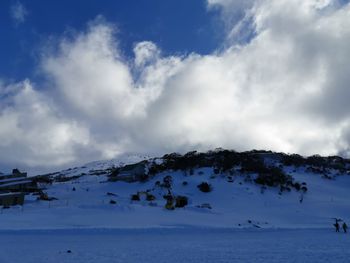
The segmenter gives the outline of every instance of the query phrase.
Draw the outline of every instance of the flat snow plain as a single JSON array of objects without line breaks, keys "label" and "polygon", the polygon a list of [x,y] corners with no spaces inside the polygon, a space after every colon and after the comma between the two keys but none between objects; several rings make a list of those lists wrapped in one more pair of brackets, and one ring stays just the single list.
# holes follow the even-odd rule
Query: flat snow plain
[{"label": "flat snow plain", "polygon": [[[67,262],[86,263],[92,262],[97,263],[126,262],[224,262],[349,262],[350,252],[350,234],[336,233],[331,229],[266,229],[262,230],[256,229],[241,230],[233,229],[198,228],[183,228],[118,229],[87,229],[55,230],[9,230],[0,232],[0,263],[7,263],[19,262],[30,263],[44,262],[49,263],[63,263]],[[72,253],[67,253],[68,249]]]}]

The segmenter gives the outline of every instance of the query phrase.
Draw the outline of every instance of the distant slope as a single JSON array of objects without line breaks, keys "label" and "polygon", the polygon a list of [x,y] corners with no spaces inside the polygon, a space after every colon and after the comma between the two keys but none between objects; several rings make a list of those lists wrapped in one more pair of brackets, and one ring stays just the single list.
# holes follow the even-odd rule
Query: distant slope
[{"label": "distant slope", "polygon": [[[255,151],[240,153],[224,150],[218,150],[205,153],[192,152],[185,155],[171,154],[158,158],[134,155],[126,156],[122,159],[105,162],[97,162],[43,176],[52,183],[41,183],[48,195],[59,199],[51,202],[36,200],[36,196],[27,196],[24,208],[16,207],[2,210],[2,229],[42,229],[65,228],[134,228],[188,226],[205,227],[254,228],[331,228],[335,217],[350,220],[349,202],[350,192],[349,160],[338,157],[324,157],[314,156],[306,158],[296,155],[289,155],[264,151]],[[125,166],[134,163],[145,167],[144,174],[132,177],[141,179],[129,184],[125,178],[134,166]]]}]

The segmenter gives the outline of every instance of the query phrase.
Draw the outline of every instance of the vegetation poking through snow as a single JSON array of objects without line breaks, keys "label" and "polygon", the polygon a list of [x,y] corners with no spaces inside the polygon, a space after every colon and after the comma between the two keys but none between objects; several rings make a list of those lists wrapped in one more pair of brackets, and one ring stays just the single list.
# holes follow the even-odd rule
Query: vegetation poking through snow
[{"label": "vegetation poking through snow", "polygon": [[146,196],[146,200],[148,201],[152,201],[156,200],[156,198],[153,194],[147,193]]},{"label": "vegetation poking through snow", "polygon": [[[275,153],[270,151],[254,151],[241,152],[219,149],[214,151],[209,151],[204,153],[193,151],[183,155],[176,153],[167,154],[160,158],[153,158],[139,162],[117,166],[105,167],[84,167],[84,169],[74,168],[61,172],[37,176],[33,179],[39,183],[47,185],[65,183],[72,184],[68,191],[73,191],[72,195],[81,195],[82,187],[72,187],[83,178],[90,175],[96,176],[96,181],[101,180],[100,183],[121,181],[131,183],[140,183],[147,186],[148,190],[134,189],[128,193],[126,199],[136,205],[161,206],[168,210],[186,207],[190,203],[195,203],[192,207],[211,209],[211,205],[207,203],[202,204],[194,199],[192,193],[197,192],[202,197],[199,191],[205,193],[214,192],[207,197],[216,196],[215,191],[220,191],[222,182],[229,183],[230,186],[243,188],[242,185],[249,184],[257,186],[261,193],[276,188],[279,195],[294,191],[300,198],[301,203],[309,190],[308,185],[304,182],[296,180],[296,171],[309,174],[316,174],[323,178],[331,179],[341,174],[348,174],[350,170],[350,160],[335,156],[323,157],[317,155],[308,157],[304,157],[294,154]],[[110,192],[106,194],[112,198],[103,201],[111,204],[120,205],[120,200],[118,195],[118,203],[115,199],[117,195]],[[39,198],[43,200],[50,200],[52,199],[43,193]]]},{"label": "vegetation poking through snow", "polygon": [[131,201],[140,201],[140,197],[138,192],[137,194],[132,194],[131,197]]},{"label": "vegetation poking through snow", "polygon": [[206,182],[203,182],[196,187],[198,187],[200,191],[207,193],[212,191],[212,186]]},{"label": "vegetation poking through snow", "polygon": [[175,209],[174,202],[174,196],[170,194],[166,194],[168,195],[164,195],[163,197],[166,201],[165,208],[168,210],[173,210]]},{"label": "vegetation poking through snow", "polygon": [[177,196],[176,199],[175,206],[176,208],[180,208],[184,207],[188,205],[188,198],[185,196]]},{"label": "vegetation poking through snow", "polygon": [[[350,160],[335,156],[323,157],[316,155],[308,157],[304,157],[294,154],[275,153],[270,151],[254,151],[241,152],[219,149],[218,150],[210,151],[204,153],[193,151],[183,155],[176,153],[167,154],[160,158],[154,158],[136,163],[118,167],[113,167],[106,171],[108,175],[109,181],[146,182],[160,175],[163,177],[155,182],[154,187],[159,189],[172,190],[173,179],[169,174],[179,171],[188,176],[200,176],[202,172],[201,168],[208,168],[212,169],[212,174],[209,178],[210,180],[221,177],[225,177],[228,183],[234,183],[239,177],[243,177],[243,182],[259,185],[263,194],[269,188],[278,188],[280,193],[295,191],[303,194],[308,192],[307,185],[295,180],[291,171],[299,168],[309,173],[318,174],[327,179],[333,179],[335,176],[348,173],[350,166]],[[204,192],[209,192],[213,189],[204,184],[197,188]],[[175,206],[175,200],[169,200],[166,205],[167,209],[173,209]],[[154,201],[153,197],[145,197],[150,202]],[[242,180],[238,180],[238,184],[243,185]],[[185,181],[181,185],[185,186],[189,183]],[[138,200],[136,196],[132,200]]]},{"label": "vegetation poking through snow", "polygon": [[[293,177],[285,172],[283,168],[291,166],[298,167],[302,165],[316,173],[322,173],[325,178],[329,177],[331,169],[343,172],[347,170],[350,162],[348,160],[338,157],[327,157],[313,156],[305,158],[297,154],[290,155],[279,153],[275,153],[268,151],[258,151],[238,152],[220,149],[215,151],[210,151],[203,153],[192,151],[183,155],[176,153],[166,154],[161,158],[157,158],[118,168],[109,175],[110,181],[116,181],[121,180],[129,182],[137,181],[144,182],[160,174],[176,171],[181,171],[190,176],[200,175],[201,171],[196,172],[197,169],[212,167],[213,175],[209,178],[213,179],[219,176],[225,176],[228,182],[233,183],[236,176],[244,176],[244,181],[268,187],[274,187],[279,188],[281,193],[293,189],[304,192],[308,191],[306,185],[302,186],[300,182],[296,182]],[[155,186],[167,189],[171,189],[173,178],[169,175],[165,175],[161,181],[156,181]],[[209,193],[212,189],[207,185],[203,184],[202,186],[198,186],[201,191]],[[188,185],[184,181],[183,186]]]}]

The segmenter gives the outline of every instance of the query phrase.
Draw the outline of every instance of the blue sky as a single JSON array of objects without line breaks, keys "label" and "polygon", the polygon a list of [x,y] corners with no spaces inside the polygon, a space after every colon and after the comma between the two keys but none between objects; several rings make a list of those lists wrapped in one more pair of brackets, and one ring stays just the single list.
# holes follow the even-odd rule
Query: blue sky
[{"label": "blue sky", "polygon": [[262,149],[309,155],[313,154],[350,156],[350,105],[348,101],[350,77],[350,1],[338,0],[132,0],[125,1],[3,0],[0,9],[0,171],[16,166],[30,171],[45,171],[82,164],[90,161],[115,158],[130,152],[150,153],[155,155],[196,150],[204,151],[219,147],[238,150]]},{"label": "blue sky", "polygon": [[[150,1],[140,0],[116,1],[108,0],[104,1],[94,0],[53,0],[49,1],[37,0],[5,0],[1,2],[0,17],[0,35],[5,36],[0,43],[0,77],[5,78],[12,78],[19,79],[29,77],[36,78],[34,70],[43,44],[51,37],[59,36],[70,30],[82,30],[86,27],[86,23],[101,15],[109,22],[115,24],[118,29],[118,36],[121,48],[127,57],[132,56],[132,48],[136,42],[147,40],[157,43],[165,54],[184,54],[192,52],[207,54],[216,49],[224,39],[224,34],[218,10],[208,11],[206,0],[154,0]],[[12,8],[18,4],[22,5],[25,10],[23,21],[19,22],[13,19]]]}]

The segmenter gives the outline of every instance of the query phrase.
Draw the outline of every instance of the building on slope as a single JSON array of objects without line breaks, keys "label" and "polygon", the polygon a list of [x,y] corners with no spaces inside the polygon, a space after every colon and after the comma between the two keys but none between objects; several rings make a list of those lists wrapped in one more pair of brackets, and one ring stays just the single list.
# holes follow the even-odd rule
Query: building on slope
[{"label": "building on slope", "polygon": [[23,205],[24,203],[24,198],[25,194],[21,192],[9,192],[7,193],[1,193],[0,196],[0,206],[7,207],[15,205]]},{"label": "building on slope", "polygon": [[27,173],[22,173],[17,169],[12,170],[12,174],[6,175],[0,174],[0,206],[8,207],[14,205],[23,205],[24,199],[26,193],[37,192],[39,189],[37,183],[30,178],[27,177]]},{"label": "building on slope", "polygon": [[115,170],[110,177],[110,181],[120,181],[131,182],[142,181],[147,175],[146,171],[147,169],[147,162],[141,162],[134,164],[126,165]]}]

